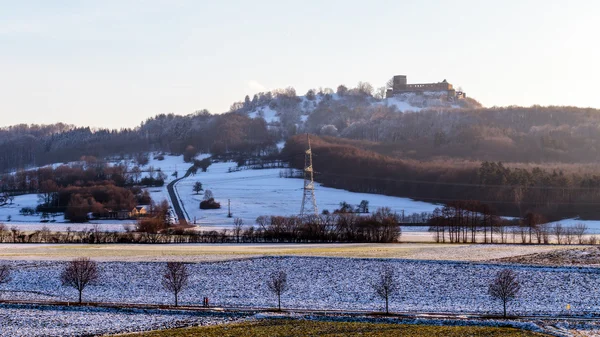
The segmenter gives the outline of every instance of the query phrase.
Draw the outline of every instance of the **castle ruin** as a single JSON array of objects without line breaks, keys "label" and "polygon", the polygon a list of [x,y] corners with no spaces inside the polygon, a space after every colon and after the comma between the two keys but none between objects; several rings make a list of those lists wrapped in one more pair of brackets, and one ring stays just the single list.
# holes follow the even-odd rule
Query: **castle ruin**
[{"label": "castle ruin", "polygon": [[466,97],[465,93],[461,91],[457,91],[454,89],[452,84],[448,83],[445,79],[441,82],[435,83],[411,84],[407,84],[407,75],[397,75],[393,77],[393,83],[392,88],[388,88],[386,92],[386,98],[389,98],[399,94],[406,93],[442,92],[446,92],[449,99],[453,100],[456,99],[462,99]]}]

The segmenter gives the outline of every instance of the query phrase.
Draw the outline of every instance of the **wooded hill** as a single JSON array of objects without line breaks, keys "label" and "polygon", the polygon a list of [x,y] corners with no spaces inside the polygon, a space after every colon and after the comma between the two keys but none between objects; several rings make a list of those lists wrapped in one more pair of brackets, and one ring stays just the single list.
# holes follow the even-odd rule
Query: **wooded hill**
[{"label": "wooded hill", "polygon": [[[474,200],[494,208],[498,214],[508,216],[522,216],[528,211],[538,212],[551,219],[579,216],[593,218],[600,218],[600,210],[597,206],[600,201],[600,175],[589,166],[584,170],[576,165],[551,168],[504,164],[500,162],[443,160],[421,161],[410,159],[400,159],[378,153],[386,150],[385,146],[381,149],[379,144],[329,137],[313,137],[311,139],[313,155],[313,166],[316,172],[315,179],[326,186],[345,189],[352,191],[407,197],[425,201],[445,203],[463,200]],[[282,153],[282,158],[287,158],[293,167],[302,169],[304,164],[303,152],[307,145],[305,136],[299,135],[289,139]]]},{"label": "wooded hill", "polygon": [[293,88],[258,94],[233,104],[229,113],[214,115],[205,110],[184,116],[169,114],[149,118],[136,128],[117,130],[82,128],[64,124],[46,125],[22,125],[0,128],[0,173],[53,163],[78,160],[83,156],[130,156],[139,152],[162,151],[190,156],[201,151],[236,159],[246,159],[277,154],[275,143],[290,139],[282,158],[299,168],[301,157],[287,158],[292,152],[303,153],[303,138],[293,136],[305,133],[326,137],[315,141],[315,167],[321,174],[318,179],[328,185],[352,190],[406,196],[429,201],[441,201],[472,199],[489,204],[505,215],[522,215],[529,207],[551,213],[546,216],[596,216],[595,204],[597,200],[600,173],[597,164],[600,160],[600,109],[550,106],[482,108],[473,98],[443,107],[432,107],[424,103],[415,112],[399,111],[398,107],[376,93],[368,84],[360,83],[356,88],[312,89],[300,97]]}]

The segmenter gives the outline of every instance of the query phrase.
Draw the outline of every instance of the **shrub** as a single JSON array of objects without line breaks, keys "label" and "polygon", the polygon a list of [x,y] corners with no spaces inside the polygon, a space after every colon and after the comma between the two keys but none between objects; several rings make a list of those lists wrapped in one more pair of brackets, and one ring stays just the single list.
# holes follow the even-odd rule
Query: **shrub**
[{"label": "shrub", "polygon": [[33,215],[37,212],[36,211],[34,208],[30,207],[22,207],[19,213],[22,215]]},{"label": "shrub", "polygon": [[210,198],[206,200],[203,200],[200,204],[200,209],[220,209],[221,207],[220,203],[217,202],[213,199],[215,198]]}]

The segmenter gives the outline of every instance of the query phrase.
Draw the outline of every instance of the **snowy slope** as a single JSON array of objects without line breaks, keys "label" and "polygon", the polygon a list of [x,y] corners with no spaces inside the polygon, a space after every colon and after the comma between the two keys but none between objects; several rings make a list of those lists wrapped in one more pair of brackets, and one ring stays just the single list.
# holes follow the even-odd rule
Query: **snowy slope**
[{"label": "snowy slope", "polygon": [[434,91],[430,92],[410,93],[399,94],[389,98],[381,99],[377,99],[373,97],[359,97],[349,94],[342,96],[334,94],[328,96],[324,95],[315,95],[313,99],[309,99],[305,96],[297,96],[297,104],[288,105],[284,108],[279,107],[277,98],[272,99],[272,101],[253,107],[245,111],[250,118],[263,118],[271,129],[277,128],[281,123],[282,114],[291,113],[295,116],[299,115],[300,119],[297,126],[301,128],[305,125],[310,115],[319,107],[321,103],[334,102],[337,107],[344,107],[352,110],[358,106],[363,109],[365,104],[374,108],[380,106],[390,107],[399,112],[418,112],[425,109],[459,109],[460,107],[457,103],[448,100],[446,92],[441,92]]},{"label": "snowy slope", "polygon": [[[229,168],[237,167],[235,163],[215,163],[208,168],[208,172],[200,172],[177,183],[176,188],[183,202],[192,224],[195,218],[197,223],[205,230],[232,226],[233,218],[227,218],[227,202],[231,199],[231,209],[234,218],[243,218],[245,226],[253,224],[257,217],[263,215],[295,215],[299,214],[302,197],[303,179],[280,178],[280,169],[248,170],[229,173]],[[345,201],[356,206],[363,200],[370,201],[370,209],[374,211],[379,207],[389,207],[400,213],[404,210],[407,215],[416,212],[432,211],[437,205],[408,199],[374,194],[349,192],[345,190],[323,187],[317,184],[315,192],[319,210],[327,209],[332,211],[339,207],[339,203]],[[211,190],[222,207],[220,210],[199,210],[199,203],[204,198],[202,194],[196,195],[191,188],[197,180],[203,184],[204,190]]]},{"label": "snowy slope", "polygon": [[380,103],[387,106],[395,106],[399,111],[406,112],[410,111],[417,112],[426,109],[453,109],[460,108],[460,106],[450,101],[448,101],[446,92],[424,92],[420,93],[407,93],[399,94],[385,99]]},{"label": "snowy slope", "polygon": [[263,118],[266,122],[268,124],[272,124],[281,122],[277,111],[274,110],[267,106],[264,107],[261,107],[254,110],[247,115],[251,118]]}]

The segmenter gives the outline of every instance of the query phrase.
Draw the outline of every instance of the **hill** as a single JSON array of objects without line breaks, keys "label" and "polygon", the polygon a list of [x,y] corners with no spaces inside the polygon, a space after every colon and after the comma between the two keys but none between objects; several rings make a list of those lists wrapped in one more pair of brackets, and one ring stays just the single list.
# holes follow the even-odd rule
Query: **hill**
[{"label": "hill", "polygon": [[[303,165],[289,156],[303,153],[303,145],[292,137],[305,133],[323,137],[326,146],[315,150],[315,162],[322,175],[316,178],[327,186],[359,192],[376,193],[442,203],[468,199],[492,205],[503,215],[522,216],[528,210],[541,211],[551,219],[580,216],[595,218],[599,216],[593,209],[600,186],[600,171],[596,165],[600,159],[600,109],[551,106],[518,107],[514,106],[485,108],[472,98],[455,99],[442,91],[398,92],[386,98],[386,88],[375,90],[370,84],[361,82],[354,89],[341,85],[336,89],[311,89],[301,96],[292,88],[260,93],[233,104],[228,113],[214,114],[201,110],[188,115],[163,114],[148,119],[135,128],[118,130],[95,129],[64,124],[46,125],[22,125],[0,128],[0,172],[13,172],[33,167],[88,158],[126,157],[156,151],[179,155],[188,162],[199,153],[209,153],[216,159],[240,163],[249,159],[282,160],[297,168]],[[405,181],[399,185],[389,186],[375,181],[373,177]],[[5,177],[0,179],[0,192],[9,192]],[[287,140],[289,149],[279,154]]]}]

